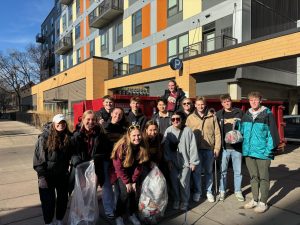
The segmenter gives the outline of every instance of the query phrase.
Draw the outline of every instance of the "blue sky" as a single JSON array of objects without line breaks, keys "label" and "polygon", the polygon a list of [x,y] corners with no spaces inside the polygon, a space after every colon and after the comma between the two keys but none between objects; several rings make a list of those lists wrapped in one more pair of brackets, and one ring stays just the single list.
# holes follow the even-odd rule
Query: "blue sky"
[{"label": "blue sky", "polygon": [[31,43],[35,43],[35,38],[36,34],[40,32],[40,28],[42,23],[52,8],[54,4],[54,0],[1,0],[0,15],[0,51],[6,54],[9,49],[13,49],[24,50],[27,45]]}]

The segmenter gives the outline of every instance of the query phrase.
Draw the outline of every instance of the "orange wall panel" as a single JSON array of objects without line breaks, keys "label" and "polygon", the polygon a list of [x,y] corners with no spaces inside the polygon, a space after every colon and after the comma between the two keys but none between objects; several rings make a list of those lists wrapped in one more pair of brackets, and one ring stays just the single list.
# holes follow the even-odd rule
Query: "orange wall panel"
[{"label": "orange wall panel", "polygon": [[151,20],[150,15],[150,3],[148,4],[144,7],[142,9],[142,38],[144,38],[150,35],[150,18]]},{"label": "orange wall panel", "polygon": [[89,41],[86,45],[86,58],[89,58],[90,56],[90,45]]},{"label": "orange wall panel", "polygon": [[165,40],[166,41],[159,42],[157,45],[157,65],[159,65],[167,63],[167,41]]},{"label": "orange wall panel", "polygon": [[158,0],[157,3],[157,32],[158,32],[166,28],[167,26],[167,0]]},{"label": "orange wall panel", "polygon": [[80,40],[83,40],[84,38],[84,24],[82,20],[80,23]]},{"label": "orange wall panel", "polygon": [[148,48],[143,48],[142,51],[142,69],[145,69],[150,67],[150,47],[146,47]]},{"label": "orange wall panel", "polygon": [[81,62],[85,60],[84,55],[84,47],[82,47],[81,46],[80,51]]},{"label": "orange wall panel", "polygon": [[90,29],[89,22],[89,18],[87,15],[86,20],[86,36],[88,37],[90,34]]},{"label": "orange wall panel", "polygon": [[80,0],[80,14],[82,14],[84,10],[83,8],[84,2],[84,0]]}]

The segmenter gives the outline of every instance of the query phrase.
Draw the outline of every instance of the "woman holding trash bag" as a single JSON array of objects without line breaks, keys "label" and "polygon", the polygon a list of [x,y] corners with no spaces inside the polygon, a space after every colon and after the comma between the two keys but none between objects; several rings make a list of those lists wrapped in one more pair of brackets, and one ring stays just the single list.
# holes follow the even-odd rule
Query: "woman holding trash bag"
[{"label": "woman holding trash bag", "polygon": [[190,194],[190,180],[191,172],[195,170],[197,165],[199,164],[199,158],[194,134],[192,130],[182,124],[182,113],[176,112],[171,116],[172,125],[166,129],[164,136],[164,157],[168,164],[170,180],[171,180],[171,187],[173,191],[174,196],[173,197],[173,209],[177,210],[178,209],[185,211],[188,209],[188,205]]},{"label": "woman holding trash bag", "polygon": [[116,225],[124,225],[122,215],[126,213],[129,214],[129,220],[135,225],[140,225],[140,222],[136,216],[135,212],[136,213],[138,209],[138,205],[136,197],[137,189],[138,189],[137,184],[138,179],[142,171],[143,165],[145,163],[149,160],[148,149],[142,137],[142,134],[138,125],[131,125],[128,129],[125,135],[115,144],[111,157],[114,166],[115,172],[116,177],[115,186],[118,190],[119,194],[117,202],[116,211]]},{"label": "woman holding trash bag", "polygon": [[74,145],[74,154],[72,155],[71,162],[72,168],[71,173],[71,177],[70,181],[72,185],[70,191],[71,193],[74,187],[75,175],[75,170],[76,166],[82,163],[87,161],[94,160],[95,168],[95,172],[97,176],[98,183],[102,188],[102,199],[106,199],[103,202],[102,200],[105,213],[113,216],[114,212],[114,202],[113,195],[112,186],[110,182],[109,172],[107,167],[106,160],[110,159],[109,143],[106,135],[102,126],[97,123],[95,114],[93,110],[88,110],[83,113],[82,120],[82,125],[80,130],[76,131],[73,136],[72,141]]},{"label": "woman holding trash bag", "polygon": [[39,192],[45,224],[52,225],[54,216],[56,214],[57,225],[61,225],[67,208],[68,198],[68,181],[69,171],[68,171],[72,148],[71,143],[71,132],[69,131],[65,116],[62,114],[58,114],[53,117],[52,124],[47,128],[43,132],[39,137],[35,147],[35,151],[33,159],[33,167],[36,171],[38,176],[38,180]]}]

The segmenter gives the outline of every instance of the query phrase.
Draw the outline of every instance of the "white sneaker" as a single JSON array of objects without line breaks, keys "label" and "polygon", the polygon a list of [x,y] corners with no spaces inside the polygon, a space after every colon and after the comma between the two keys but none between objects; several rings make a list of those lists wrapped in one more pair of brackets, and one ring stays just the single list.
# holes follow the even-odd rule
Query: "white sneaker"
[{"label": "white sneaker", "polygon": [[257,202],[252,199],[251,201],[244,205],[245,210],[246,209],[250,209],[255,208],[258,204],[258,202]]},{"label": "white sneaker", "polygon": [[116,225],[124,225],[124,222],[122,217],[117,217],[115,221],[116,221]]},{"label": "white sneaker", "polygon": [[208,202],[212,202],[211,203],[215,202],[214,196],[210,193],[207,193],[207,198]]},{"label": "white sneaker", "polygon": [[129,216],[129,220],[134,224],[132,225],[141,225],[140,221],[138,219],[135,214],[131,214],[133,215]]},{"label": "white sneaker", "polygon": [[260,201],[254,209],[255,212],[259,213],[263,213],[268,209],[268,205],[265,203],[261,202]]},{"label": "white sneaker", "polygon": [[194,194],[193,195],[193,201],[195,202],[199,202],[200,200],[201,195],[196,193]]},{"label": "white sneaker", "polygon": [[225,192],[224,191],[220,191],[219,199],[220,201],[224,201],[225,199]]},{"label": "white sneaker", "polygon": [[241,191],[237,192],[235,192],[235,195],[238,201],[242,202],[245,201],[244,196],[243,196]]}]

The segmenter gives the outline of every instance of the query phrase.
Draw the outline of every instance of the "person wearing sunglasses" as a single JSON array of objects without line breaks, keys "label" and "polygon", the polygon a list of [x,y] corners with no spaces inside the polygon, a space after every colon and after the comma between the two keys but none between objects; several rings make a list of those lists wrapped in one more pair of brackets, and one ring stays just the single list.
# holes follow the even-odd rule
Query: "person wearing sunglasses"
[{"label": "person wearing sunglasses", "polygon": [[194,184],[194,188],[193,201],[199,202],[200,198],[202,194],[202,183],[201,179],[202,167],[205,172],[206,195],[209,202],[214,202],[215,199],[212,193],[213,179],[213,166],[214,160],[218,157],[221,147],[221,134],[219,124],[215,115],[214,110],[209,110],[206,104],[206,100],[204,96],[196,97],[195,104],[195,111],[187,118],[186,125],[192,129],[194,133],[196,138],[200,163],[196,170],[192,175]]},{"label": "person wearing sunglasses", "polygon": [[171,182],[171,188],[173,192],[173,209],[177,210],[179,208],[184,211],[188,209],[188,205],[190,194],[190,180],[191,172],[195,170],[197,165],[199,164],[199,160],[196,142],[194,134],[190,128],[183,125],[182,122],[182,113],[176,112],[171,116],[172,125],[166,129],[163,142],[164,144],[164,157],[168,164],[169,174]]},{"label": "person wearing sunglasses", "polygon": [[116,225],[124,225],[123,216],[124,214],[128,214],[130,221],[135,225],[139,225],[141,224],[136,215],[138,210],[137,193],[138,188],[137,184],[141,174],[143,165],[149,161],[148,148],[145,143],[139,125],[131,125],[126,133],[114,146],[111,156],[113,163],[114,168],[113,181],[115,186],[118,190],[118,197],[116,209]]},{"label": "person wearing sunglasses", "polygon": [[181,112],[182,112],[183,118],[183,119],[182,123],[185,124],[187,118],[192,112],[193,114],[194,108],[193,103],[191,99],[189,98],[185,98],[181,101],[181,105],[182,109],[178,111]]}]

